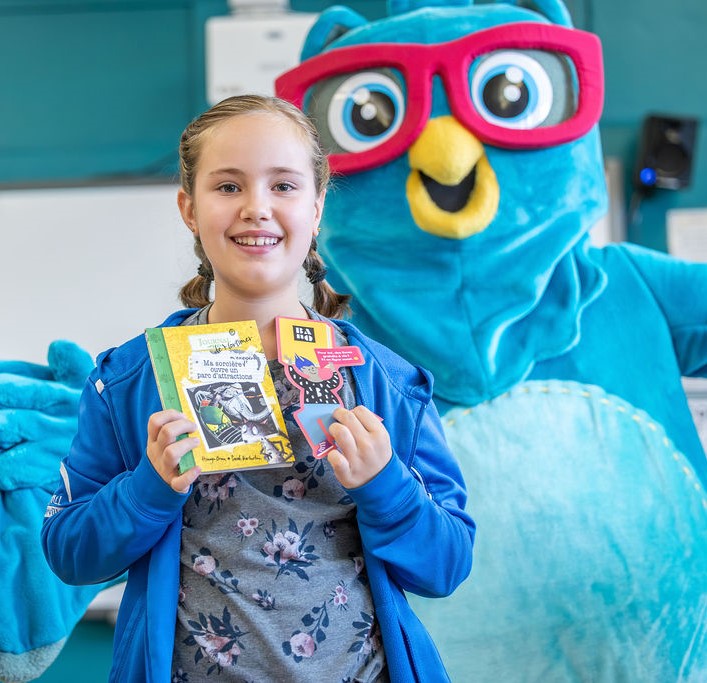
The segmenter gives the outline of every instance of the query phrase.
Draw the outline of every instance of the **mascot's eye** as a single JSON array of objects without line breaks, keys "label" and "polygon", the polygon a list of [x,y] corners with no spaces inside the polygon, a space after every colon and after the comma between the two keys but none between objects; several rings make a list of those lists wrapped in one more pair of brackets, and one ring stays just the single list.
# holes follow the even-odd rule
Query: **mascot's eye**
[{"label": "mascot's eye", "polygon": [[306,109],[316,120],[324,143],[330,152],[361,152],[377,146],[393,135],[399,129],[404,117],[405,100],[401,87],[392,72],[366,71],[331,80],[316,87]]},{"label": "mascot's eye", "polygon": [[471,93],[474,104],[481,116],[489,122],[502,127],[520,129],[530,129],[544,125],[553,108],[554,91],[551,77],[541,63],[526,53],[511,51],[500,51],[492,54],[480,61],[474,69],[471,79]]}]

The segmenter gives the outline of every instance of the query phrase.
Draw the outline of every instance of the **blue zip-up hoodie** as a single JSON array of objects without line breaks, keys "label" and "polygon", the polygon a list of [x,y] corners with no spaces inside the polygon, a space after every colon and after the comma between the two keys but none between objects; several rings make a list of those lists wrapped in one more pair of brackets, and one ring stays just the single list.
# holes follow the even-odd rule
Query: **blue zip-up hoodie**
[{"label": "blue zip-up hoodie", "polygon": [[[46,512],[42,533],[43,549],[53,571],[68,584],[85,584],[106,581],[128,571],[128,581],[117,620],[111,681],[122,683],[169,683],[178,597],[182,507],[189,495],[176,493],[160,478],[145,454],[148,416],[162,409],[143,335],[100,355],[84,390],[79,410],[79,431],[61,468],[62,482]],[[408,605],[404,591],[432,597],[447,596],[470,574],[475,524],[465,511],[466,493],[460,470],[445,442],[441,422],[432,402],[432,376],[365,336],[348,322],[334,321],[365,356],[365,365],[353,367],[357,401],[383,418],[391,437],[394,457],[370,483],[348,491],[357,506],[357,516],[372,595],[382,635],[390,678],[393,683],[432,682],[449,680],[431,638]],[[178,326],[193,310],[182,310],[169,317],[162,325]]]}]

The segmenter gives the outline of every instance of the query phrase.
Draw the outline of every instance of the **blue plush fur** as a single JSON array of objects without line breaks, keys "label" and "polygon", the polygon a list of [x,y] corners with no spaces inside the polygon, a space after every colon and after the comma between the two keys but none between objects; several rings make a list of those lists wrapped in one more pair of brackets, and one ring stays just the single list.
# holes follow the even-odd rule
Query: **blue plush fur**
[{"label": "blue plush fur", "polygon": [[[436,640],[454,681],[511,682],[519,681],[707,681],[707,463],[682,389],[681,375],[707,377],[707,265],[682,262],[632,245],[590,248],[589,230],[606,211],[607,197],[597,128],[580,138],[560,145],[528,151],[483,147],[500,189],[498,208],[485,230],[462,238],[442,237],[421,229],[412,213],[406,183],[413,167],[407,152],[374,169],[338,177],[326,200],[320,245],[335,288],[353,295],[354,321],[368,333],[435,373],[435,397],[444,415],[445,430],[467,478],[471,512],[479,523],[473,577],[454,596],[439,602],[410,597]],[[345,46],[383,42],[441,43],[497,25],[524,21],[569,24],[569,15],[559,0],[535,2],[538,12],[502,3],[390,1],[390,17],[370,23],[346,7],[324,12],[306,40],[302,60]],[[451,115],[448,95],[440,79],[434,79],[430,120]],[[452,165],[458,163],[459,147],[442,140],[434,153]]]},{"label": "blue plush fur", "polygon": [[19,361],[0,361],[0,534],[2,553],[0,568],[0,583],[3,587],[3,626],[0,630],[0,680],[16,682],[33,680],[39,677],[56,658],[74,627],[103,585],[78,587],[66,585],[55,576],[44,559],[39,539],[44,512],[59,481],[59,463],[68,452],[76,428],[79,396],[93,363],[89,355],[72,342],[57,341],[50,345],[47,366]]}]

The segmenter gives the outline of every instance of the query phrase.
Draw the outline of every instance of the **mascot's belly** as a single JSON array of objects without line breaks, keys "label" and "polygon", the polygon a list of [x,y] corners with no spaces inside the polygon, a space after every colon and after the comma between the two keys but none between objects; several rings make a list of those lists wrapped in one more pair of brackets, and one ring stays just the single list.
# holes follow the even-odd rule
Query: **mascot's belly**
[{"label": "mascot's belly", "polygon": [[447,599],[430,601],[411,595],[411,603],[436,640],[454,682],[510,683],[524,681],[648,682],[707,681],[707,493],[684,457],[676,452],[661,426],[627,403],[592,386],[553,381],[524,383],[494,400],[470,410],[454,409],[445,416],[445,428],[451,447],[461,461],[469,492],[470,511],[479,525],[471,578]]}]

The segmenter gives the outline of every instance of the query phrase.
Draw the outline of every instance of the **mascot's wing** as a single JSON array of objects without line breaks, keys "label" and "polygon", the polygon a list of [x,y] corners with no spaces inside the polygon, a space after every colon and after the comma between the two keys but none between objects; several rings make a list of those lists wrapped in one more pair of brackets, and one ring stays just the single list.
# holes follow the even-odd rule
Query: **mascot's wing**
[{"label": "mascot's wing", "polygon": [[0,361],[0,535],[3,560],[0,564],[0,585],[4,586],[3,609],[4,624],[0,631],[0,681],[28,681],[39,677],[56,658],[69,635],[91,601],[105,585],[78,587],[66,585],[53,574],[44,559],[39,540],[45,508],[58,483],[60,459],[67,453],[76,429],[79,398],[84,381],[94,365],[89,354],[71,342],[57,341],[50,346],[48,366],[18,361]]}]

